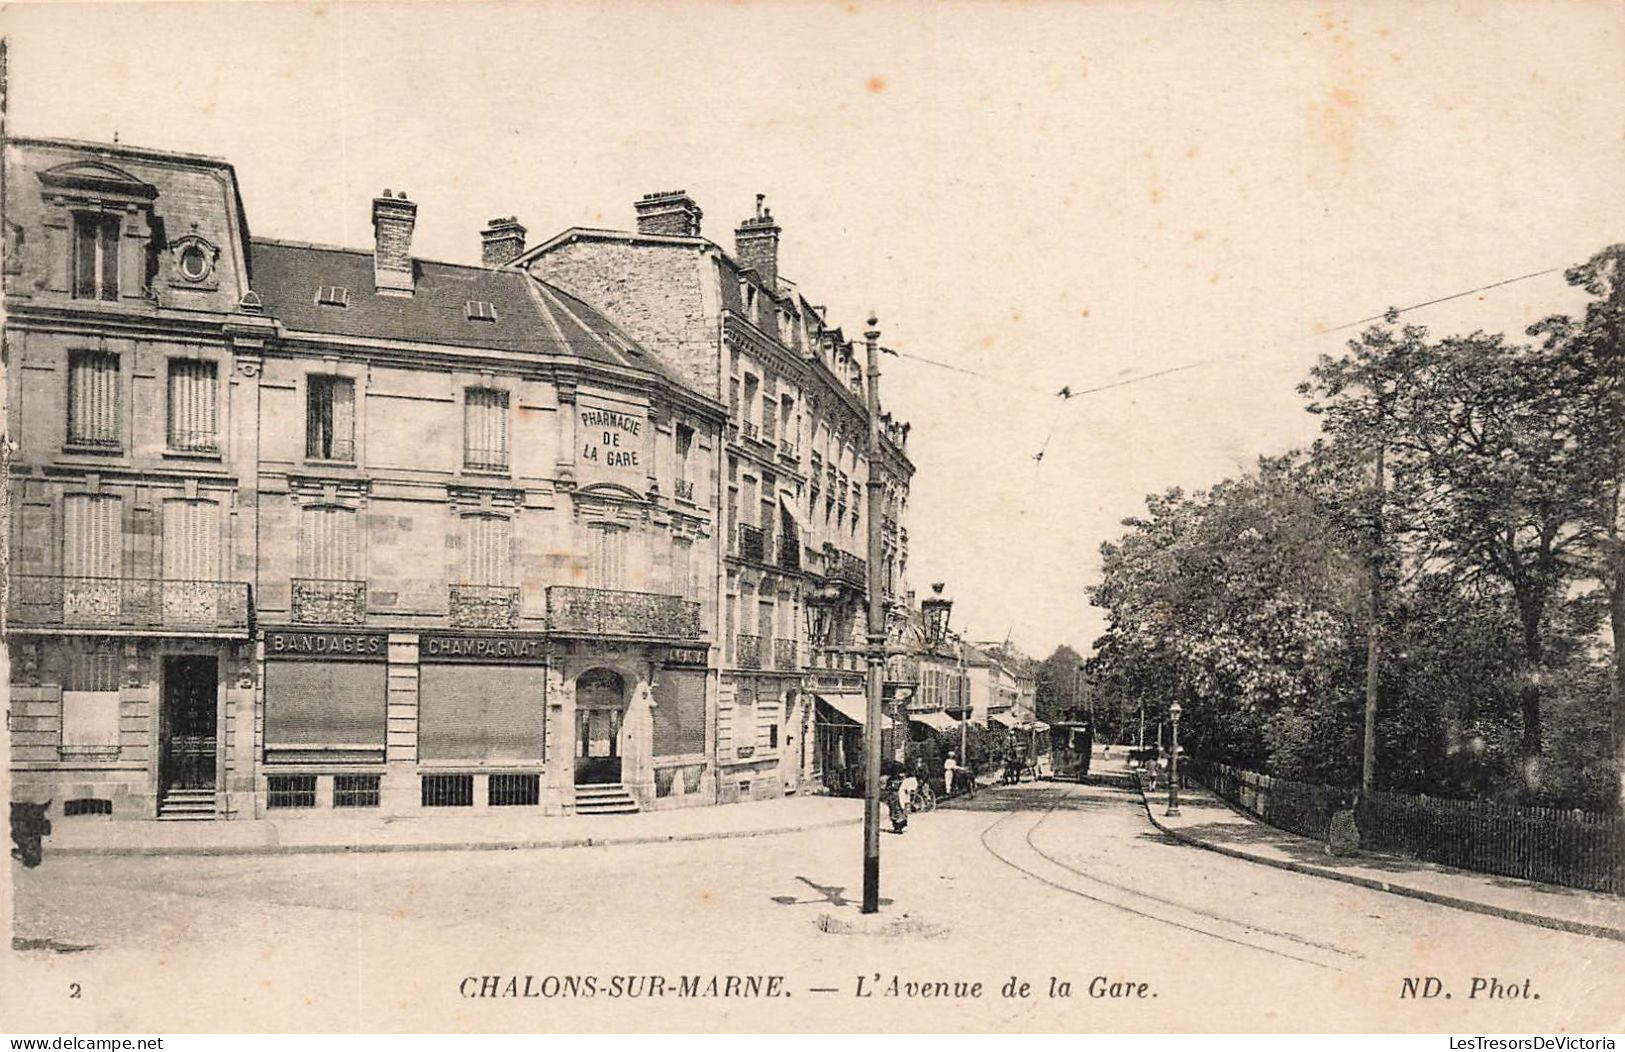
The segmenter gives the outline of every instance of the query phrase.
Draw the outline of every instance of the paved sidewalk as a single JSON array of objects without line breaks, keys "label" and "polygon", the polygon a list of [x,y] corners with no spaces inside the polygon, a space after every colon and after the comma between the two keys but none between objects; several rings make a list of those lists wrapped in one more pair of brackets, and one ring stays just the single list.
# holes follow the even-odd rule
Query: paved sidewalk
[{"label": "paved sidewalk", "polygon": [[619,815],[544,817],[529,809],[461,810],[455,814],[388,816],[329,811],[290,818],[202,822],[116,821],[90,817],[53,820],[54,831],[44,842],[45,855],[204,855],[461,850],[508,850],[588,847],[758,836],[861,823],[862,800],[809,795],[776,800]]},{"label": "paved sidewalk", "polygon": [[[1323,842],[1279,830],[1237,810],[1211,792],[1193,783],[1180,790],[1180,816],[1166,817],[1166,785],[1160,778],[1156,792],[1142,793],[1150,821],[1161,830],[1188,844],[1258,863],[1544,927],[1625,941],[1625,899],[1612,895],[1451,868],[1423,861],[1361,850],[1356,856],[1329,856]],[[1125,777],[1133,777],[1118,765],[1114,769]]]}]

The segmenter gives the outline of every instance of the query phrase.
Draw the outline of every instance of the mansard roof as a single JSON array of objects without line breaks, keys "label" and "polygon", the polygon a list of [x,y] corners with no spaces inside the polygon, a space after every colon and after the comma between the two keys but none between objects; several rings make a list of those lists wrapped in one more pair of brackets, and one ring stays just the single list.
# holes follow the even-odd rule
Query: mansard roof
[{"label": "mansard roof", "polygon": [[[405,296],[376,293],[372,252],[262,238],[255,238],[252,287],[263,299],[266,314],[279,320],[288,330],[359,338],[576,358],[649,373],[675,383],[675,375],[656,355],[642,347],[586,303],[518,269],[482,267],[414,259],[414,295]],[[349,293],[344,307],[319,304],[318,289],[340,287]],[[470,319],[469,303],[491,304],[495,318]]]}]

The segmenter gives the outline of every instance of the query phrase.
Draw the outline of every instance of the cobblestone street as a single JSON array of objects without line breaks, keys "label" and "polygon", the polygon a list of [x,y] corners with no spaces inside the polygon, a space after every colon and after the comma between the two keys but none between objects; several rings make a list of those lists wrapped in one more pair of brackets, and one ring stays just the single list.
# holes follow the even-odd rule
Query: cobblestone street
[{"label": "cobblestone street", "polygon": [[[983,792],[975,801],[916,817],[905,835],[883,837],[883,912],[867,925],[856,907],[861,841],[856,825],[750,839],[560,850],[194,858],[48,857],[39,870],[16,870],[16,937],[33,948],[13,955],[34,1029],[102,1022],[127,1029],[186,1029],[187,1007],[200,997],[240,1005],[242,1027],[388,1029],[401,1006],[437,1003],[449,1029],[546,1029],[552,997],[475,997],[487,975],[523,994],[526,977],[593,976],[604,1028],[815,1025],[832,1029],[947,1026],[949,1007],[937,999],[887,997],[892,975],[907,981],[981,981],[979,1016],[990,1026],[1092,1030],[1154,1030],[1164,1007],[1184,1018],[1198,1010],[1214,1029],[1369,1028],[1494,1031],[1618,1029],[1618,1003],[1601,995],[1625,969],[1625,945],[1490,918],[1232,859],[1171,842],[1148,822],[1138,795],[1116,785],[1041,783]],[[611,976],[782,975],[788,1000],[715,1001],[612,997]],[[1507,990],[1530,979],[1530,1000],[1468,996],[1473,978],[1496,978]],[[1400,1000],[1402,979],[1436,974],[1451,998]],[[1033,985],[1030,998],[1004,998],[1000,989],[1013,975]],[[1070,997],[1049,997],[1050,976],[1070,984]]]}]

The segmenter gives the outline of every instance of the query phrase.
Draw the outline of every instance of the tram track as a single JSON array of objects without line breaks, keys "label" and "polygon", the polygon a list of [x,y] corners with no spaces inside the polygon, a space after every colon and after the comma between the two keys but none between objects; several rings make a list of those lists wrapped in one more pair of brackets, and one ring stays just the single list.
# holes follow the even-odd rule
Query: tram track
[{"label": "tram track", "polygon": [[[983,829],[979,839],[985,851],[1004,864],[1056,890],[1166,926],[1323,969],[1339,971],[1363,955],[1329,944],[1313,941],[1294,934],[1238,920],[1089,874],[1042,850],[1034,842],[1034,835],[1072,793],[1064,786],[1049,794],[1048,805],[1040,811],[1024,810],[1006,813]],[[1024,828],[1019,825],[1022,818],[1031,820]]]}]

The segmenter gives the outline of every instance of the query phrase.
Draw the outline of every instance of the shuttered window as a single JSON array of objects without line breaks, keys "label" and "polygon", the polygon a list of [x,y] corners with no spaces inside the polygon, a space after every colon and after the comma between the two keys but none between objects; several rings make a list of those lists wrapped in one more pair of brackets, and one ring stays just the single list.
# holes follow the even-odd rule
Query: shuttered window
[{"label": "shuttered window", "polygon": [[297,577],[319,580],[361,580],[358,538],[357,513],[352,509],[327,505],[316,505],[302,508]]},{"label": "shuttered window", "polygon": [[323,375],[309,377],[307,389],[307,457],[328,460],[351,461],[355,458],[354,425],[354,382],[350,378]]},{"label": "shuttered window", "polygon": [[75,444],[115,450],[120,447],[119,410],[119,357],[115,354],[96,351],[75,351],[70,354],[68,398],[68,442]]},{"label": "shuttered window", "polygon": [[167,500],[163,507],[163,578],[172,581],[199,581],[220,579],[219,504],[209,501]]},{"label": "shuttered window", "polygon": [[418,755],[425,760],[513,761],[542,761],[544,754],[545,668],[541,666],[489,666],[465,664],[424,664],[419,671]]},{"label": "shuttered window", "polygon": [[321,759],[382,759],[385,740],[387,663],[382,662],[280,661],[266,663],[265,706],[265,740],[270,759],[300,760]]},{"label": "shuttered window", "polygon": [[119,691],[123,657],[114,640],[103,638],[104,642],[82,641],[81,646],[65,652],[66,661],[62,699],[61,749],[64,753],[107,755],[116,753],[120,743]]},{"label": "shuttered window", "polygon": [[742,754],[747,756],[754,750],[757,735],[756,716],[756,699],[754,687],[740,686],[736,696],[731,720],[730,733],[736,756],[741,755],[740,750],[747,750]]},{"label": "shuttered window", "polygon": [[685,539],[678,539],[673,541],[670,554],[670,589],[672,594],[688,597],[694,596],[697,591],[692,578],[692,542]]},{"label": "shuttered window", "polygon": [[627,578],[627,568],[626,564],[629,532],[626,527],[609,524],[594,524],[589,527],[591,542],[591,578],[593,587],[605,589],[623,589]]},{"label": "shuttered window", "polygon": [[464,548],[464,564],[462,584],[506,586],[511,584],[512,570],[512,520],[495,515],[469,515],[462,518],[462,528]]},{"label": "shuttered window", "polygon": [[122,552],[121,499],[115,496],[83,495],[66,495],[63,505],[63,540],[62,571],[65,576],[75,577],[119,578],[122,572]]},{"label": "shuttered window", "polygon": [[119,294],[118,252],[121,229],[119,216],[99,213],[77,213],[74,217],[73,269],[74,273],[73,294],[75,298],[117,301]]},{"label": "shuttered window", "polygon": [[706,673],[698,671],[665,669],[657,673],[653,688],[653,756],[664,756],[703,753],[705,748],[706,714]]},{"label": "shuttered window", "polygon": [[175,450],[201,452],[218,451],[217,418],[217,366],[211,361],[176,359],[169,363],[168,386],[168,446]]},{"label": "shuttered window", "polygon": [[506,391],[486,388],[468,388],[465,393],[465,467],[474,470],[507,471],[509,463],[508,438],[508,395]]}]

